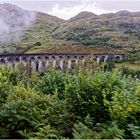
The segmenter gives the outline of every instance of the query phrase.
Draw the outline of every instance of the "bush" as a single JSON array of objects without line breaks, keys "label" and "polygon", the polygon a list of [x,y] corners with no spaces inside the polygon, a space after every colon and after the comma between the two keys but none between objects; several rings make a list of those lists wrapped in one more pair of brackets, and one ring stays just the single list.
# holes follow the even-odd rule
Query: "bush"
[{"label": "bush", "polygon": [[134,52],[136,51],[129,53],[125,54],[125,61],[133,62],[137,60],[140,60],[140,52],[136,52],[138,51]]},{"label": "bush", "polygon": [[131,75],[134,79],[136,76],[139,80],[140,78],[140,71],[132,70],[130,70],[126,67],[122,67],[121,70],[123,73],[123,74],[127,76]]},{"label": "bush", "polygon": [[33,45],[36,46],[40,46],[43,45],[39,42],[37,42]]},{"label": "bush", "polygon": [[[11,71],[7,69],[6,71],[4,68],[0,68],[0,105],[5,102],[6,99],[9,93],[10,94],[11,93],[13,89],[12,84],[14,84],[15,83],[17,79],[15,77],[17,76],[12,76],[14,73]],[[13,81],[14,78],[14,83]]]},{"label": "bush", "polygon": [[65,84],[66,80],[66,76],[60,71],[51,70],[51,71],[46,72],[44,76],[39,80],[35,87],[36,90],[45,94],[55,94],[53,93],[57,91],[58,92],[60,96],[64,93]]},{"label": "bush", "polygon": [[[26,89],[20,86],[16,86],[18,87],[15,87],[15,91],[7,97],[7,100],[5,104],[0,107],[0,126],[1,138],[60,138],[60,133],[63,137],[72,124],[73,123],[69,122],[72,115],[68,113],[66,107],[66,101],[59,101],[56,93],[54,96],[40,94],[31,89],[30,88]],[[62,121],[65,120],[65,122]]]},{"label": "bush", "polygon": [[74,125],[73,134],[75,139],[90,139],[88,138],[93,139],[93,138],[96,139],[123,139],[124,135],[124,130],[118,128],[118,127],[114,122],[108,125],[104,124],[105,125],[99,124],[98,124],[91,129],[86,126],[82,123],[78,122],[80,123]]},{"label": "bush", "polygon": [[86,39],[81,40],[81,43],[84,45],[88,45],[86,46],[91,45],[97,45],[102,46],[107,45],[107,42],[111,39],[108,37],[96,37],[91,39],[89,38],[90,39],[84,38]]},{"label": "bush", "polygon": [[114,139],[118,138],[121,139],[140,138],[139,130],[140,126],[140,107],[139,103],[140,99],[140,81],[135,77],[127,76],[122,72],[104,71],[100,70],[92,72],[83,72],[79,71],[76,73],[65,73],[53,70],[47,71],[42,75],[39,75],[35,73],[31,73],[30,77],[26,80],[20,72],[4,69],[0,69],[0,97],[1,101],[0,108],[0,138],[32,138],[43,139],[54,138],[58,139],[63,138],[90,139],[88,138],[105,139]]}]

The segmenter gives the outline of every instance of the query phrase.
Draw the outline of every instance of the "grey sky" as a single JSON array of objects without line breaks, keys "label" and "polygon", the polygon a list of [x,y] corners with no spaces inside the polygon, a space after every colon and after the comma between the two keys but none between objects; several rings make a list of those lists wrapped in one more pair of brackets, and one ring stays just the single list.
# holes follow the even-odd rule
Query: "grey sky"
[{"label": "grey sky", "polygon": [[64,19],[68,19],[74,16],[80,12],[83,11],[89,11],[98,14],[113,12],[119,11],[120,10],[139,11],[140,11],[140,0],[39,0],[17,0],[0,0],[0,3],[11,3],[15,4],[20,7],[28,10],[32,10],[45,12],[59,17]]}]

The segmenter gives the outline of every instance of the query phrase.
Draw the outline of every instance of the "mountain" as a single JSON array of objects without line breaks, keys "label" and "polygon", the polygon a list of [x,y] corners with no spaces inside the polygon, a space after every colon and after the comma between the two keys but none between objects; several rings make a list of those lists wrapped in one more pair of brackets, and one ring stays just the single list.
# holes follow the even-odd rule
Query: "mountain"
[{"label": "mountain", "polygon": [[64,20],[54,16],[48,14],[35,11],[28,11],[20,8],[15,5],[9,4],[0,4],[0,24],[3,28],[0,29],[0,52],[3,53],[15,52],[18,53],[38,53],[42,52],[55,53],[86,53],[107,52],[111,51],[116,52],[125,52],[134,50],[139,52],[140,48],[140,12],[120,11],[116,13],[112,13],[97,15],[93,13],[84,11],[80,13],[74,17],[68,20]]},{"label": "mountain", "polygon": [[0,51],[3,52],[5,50],[11,52],[12,52],[16,51],[15,47],[5,47],[5,43],[7,46],[7,44],[12,45],[10,44],[16,42],[20,41],[20,39],[22,35],[23,30],[25,30],[33,24],[36,18],[34,12],[30,12],[22,9],[12,4],[4,3],[6,4],[0,4],[0,27],[1,25],[0,32],[0,45],[1,43]]},{"label": "mountain", "polygon": [[[78,16],[81,14],[79,14],[71,19],[76,19],[74,20],[69,20],[63,24],[60,28],[53,32],[52,36],[57,39],[72,41],[79,44],[96,46],[101,47],[109,47],[117,49],[122,49],[123,51],[128,50],[136,49],[140,49],[140,12],[118,11],[120,12],[99,15],[89,16]],[[77,20],[77,17],[81,17],[83,18],[81,18]]]},{"label": "mountain", "polygon": [[[9,4],[5,3],[7,4],[0,4],[0,24],[2,28],[0,30],[0,34],[3,34],[8,36],[6,37],[5,38],[7,42],[7,38],[9,41],[13,38],[11,38],[12,36],[12,32],[15,38],[16,38],[15,36],[15,32],[20,31],[26,29],[30,26],[31,26],[33,22],[34,22],[36,17],[35,18],[35,14],[34,12],[30,12],[22,9],[14,5]],[[0,40],[1,42],[5,42],[5,40],[1,40],[3,39],[1,37]]]},{"label": "mountain", "polygon": [[68,20],[71,21],[81,20],[85,19],[83,20],[88,19],[89,19],[97,17],[97,15],[91,12],[90,12],[85,11],[81,12],[77,15],[74,17],[73,17],[70,19]]}]

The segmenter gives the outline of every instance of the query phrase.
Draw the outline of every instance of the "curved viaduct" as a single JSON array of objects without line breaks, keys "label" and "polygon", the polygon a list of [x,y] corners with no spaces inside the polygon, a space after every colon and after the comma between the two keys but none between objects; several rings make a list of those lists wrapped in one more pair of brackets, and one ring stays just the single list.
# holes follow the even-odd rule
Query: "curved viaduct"
[{"label": "curved viaduct", "polygon": [[[55,68],[59,60],[59,66],[61,70],[63,70],[65,65],[67,62],[67,68],[70,69],[72,68],[72,63],[76,63],[75,64],[77,67],[79,64],[80,59],[84,65],[85,60],[90,59],[97,60],[95,61],[99,64],[102,60],[102,62],[106,63],[109,58],[120,61],[124,59],[124,54],[1,54],[0,57],[0,64],[4,66],[11,67],[17,68],[16,67],[17,65],[21,63],[25,65],[27,64],[31,64],[31,68],[36,71],[43,72],[41,71],[45,68],[47,68],[51,65]],[[67,61],[65,64],[65,60],[67,60]]]}]

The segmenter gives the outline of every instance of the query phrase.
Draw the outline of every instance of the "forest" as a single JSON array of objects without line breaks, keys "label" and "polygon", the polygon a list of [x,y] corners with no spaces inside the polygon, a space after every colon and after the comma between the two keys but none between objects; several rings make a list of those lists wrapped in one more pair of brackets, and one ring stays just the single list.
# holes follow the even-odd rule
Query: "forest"
[{"label": "forest", "polygon": [[132,72],[125,68],[121,68],[120,70],[112,70],[112,71],[99,68],[92,70],[85,71],[81,69],[63,72],[64,71],[49,69],[40,74],[32,71],[28,72],[24,69],[16,70],[5,68],[0,68],[0,138],[15,139],[34,139],[32,138],[41,139],[140,139],[140,76],[140,72]]}]

